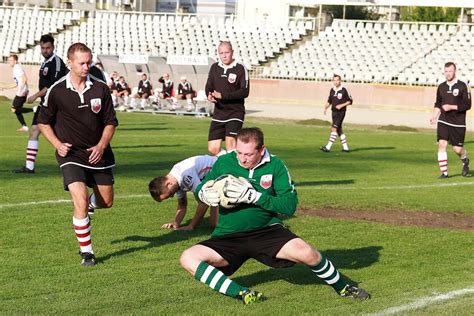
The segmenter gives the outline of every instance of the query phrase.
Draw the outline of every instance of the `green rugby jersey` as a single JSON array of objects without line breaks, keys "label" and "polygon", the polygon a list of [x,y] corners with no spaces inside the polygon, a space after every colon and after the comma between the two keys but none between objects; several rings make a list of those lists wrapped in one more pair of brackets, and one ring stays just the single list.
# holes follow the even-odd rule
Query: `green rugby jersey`
[{"label": "green rugby jersey", "polygon": [[282,221],[279,216],[280,213],[289,216],[295,214],[297,203],[297,195],[287,167],[278,157],[271,155],[266,151],[260,163],[252,169],[246,169],[239,164],[235,151],[219,157],[211,170],[196,189],[195,194],[199,200],[198,193],[203,185],[209,180],[213,180],[222,175],[227,174],[231,174],[237,177],[244,177],[251,183],[256,190],[262,194],[256,204],[250,204],[242,203],[236,207],[231,209],[219,207],[219,219],[216,227],[212,234],[213,237],[239,232],[253,230],[265,227]]}]

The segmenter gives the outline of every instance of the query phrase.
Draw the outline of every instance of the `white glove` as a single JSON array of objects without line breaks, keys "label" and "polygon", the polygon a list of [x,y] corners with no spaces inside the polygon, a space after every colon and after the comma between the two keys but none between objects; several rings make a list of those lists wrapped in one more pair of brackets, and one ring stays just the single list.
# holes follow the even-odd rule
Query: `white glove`
[{"label": "white glove", "polygon": [[256,191],[248,180],[242,177],[237,178],[239,179],[229,179],[224,189],[224,195],[229,198],[229,202],[234,204],[243,203],[253,204],[257,202],[261,195],[262,194]]},{"label": "white glove", "polygon": [[214,180],[208,180],[202,187],[198,194],[199,199],[204,203],[210,206],[214,207],[218,206],[220,201],[220,197],[219,193],[216,188],[213,188],[214,182]]}]

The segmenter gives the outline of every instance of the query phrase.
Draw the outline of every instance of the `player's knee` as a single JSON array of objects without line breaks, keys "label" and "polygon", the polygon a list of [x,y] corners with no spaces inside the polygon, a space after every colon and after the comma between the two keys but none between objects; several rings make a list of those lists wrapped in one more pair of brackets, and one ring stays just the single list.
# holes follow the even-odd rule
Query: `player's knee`
[{"label": "player's knee", "polygon": [[216,155],[220,152],[220,147],[211,145],[208,145],[208,150],[210,154],[215,156]]},{"label": "player's knee", "polygon": [[302,240],[298,240],[294,245],[296,251],[299,255],[302,262],[308,265],[314,265],[318,264],[321,260],[321,256],[319,252],[314,249],[308,244]]},{"label": "player's knee", "polygon": [[113,205],[113,198],[104,198],[103,201],[103,205],[100,206],[103,208],[111,208]]},{"label": "player's knee", "polygon": [[183,268],[193,274],[194,274],[195,270],[195,268],[193,268],[193,262],[196,261],[194,254],[193,256],[193,251],[191,247],[183,252],[180,258],[180,263]]}]

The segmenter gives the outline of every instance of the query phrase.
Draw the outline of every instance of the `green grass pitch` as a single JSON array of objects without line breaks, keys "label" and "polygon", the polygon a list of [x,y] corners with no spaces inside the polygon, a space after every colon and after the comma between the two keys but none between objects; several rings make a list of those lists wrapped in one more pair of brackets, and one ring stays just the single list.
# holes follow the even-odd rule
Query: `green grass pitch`
[{"label": "green grass pitch", "polygon": [[[422,298],[461,289],[474,288],[473,232],[452,229],[413,227],[321,218],[299,215],[285,221],[292,230],[331,258],[343,274],[373,294],[371,301],[358,302],[340,298],[303,266],[273,271],[255,261],[249,261],[232,277],[236,281],[264,293],[269,300],[248,306],[213,291],[195,280],[179,266],[179,256],[184,249],[210,236],[207,220],[194,232],[177,232],[161,229],[160,225],[173,219],[176,201],[172,199],[158,205],[148,196],[147,185],[154,176],[166,173],[174,163],[189,156],[206,153],[209,120],[185,117],[119,113],[120,125],[113,140],[117,164],[115,171],[115,206],[111,209],[97,211],[93,219],[92,239],[100,264],[92,268],[82,267],[72,226],[72,208],[68,194],[62,188],[62,178],[49,144],[41,137],[36,175],[14,175],[9,170],[23,166],[27,136],[14,130],[19,126],[5,101],[0,106],[0,125],[3,131],[0,137],[0,212],[2,227],[0,242],[0,314],[77,314],[234,315],[246,313],[254,315],[324,315],[377,313],[386,309],[413,303]],[[458,212],[473,216],[474,210],[473,196],[474,178],[460,177],[461,164],[454,154],[449,153],[450,179],[438,181],[435,139],[433,131],[407,132],[380,130],[373,127],[347,127],[346,132],[352,153],[342,154],[338,142],[330,154],[321,153],[318,148],[327,142],[329,128],[263,119],[246,122],[246,126],[259,126],[265,131],[267,148],[287,163],[299,195],[299,207],[321,209],[375,210],[382,212],[402,210],[413,212],[432,211],[442,213]],[[407,313],[427,315],[469,315],[474,309],[473,293],[443,302],[435,303]],[[472,152],[474,135],[467,134],[467,150]],[[193,217],[195,203],[191,201],[186,219]]]}]

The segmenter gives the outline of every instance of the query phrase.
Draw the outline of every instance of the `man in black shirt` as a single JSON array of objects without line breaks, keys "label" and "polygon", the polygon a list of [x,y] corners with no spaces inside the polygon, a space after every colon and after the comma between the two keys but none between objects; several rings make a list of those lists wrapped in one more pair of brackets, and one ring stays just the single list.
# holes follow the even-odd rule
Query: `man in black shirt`
[{"label": "man in black shirt", "polygon": [[187,101],[187,111],[189,112],[193,110],[194,109],[193,102],[194,91],[190,82],[188,82],[185,76],[183,76],[179,79],[181,79],[180,83],[178,85],[178,91],[177,98],[178,100],[182,100],[186,99]]},{"label": "man in black shirt", "polygon": [[[125,108],[128,104],[129,100],[129,96],[131,91],[128,85],[128,84],[123,76],[120,76],[118,80],[119,81],[115,83],[115,89],[113,92],[113,96],[117,97],[115,98],[122,97],[123,99]],[[117,100],[117,104],[118,106],[118,102]]]},{"label": "man in black shirt", "polygon": [[248,72],[244,65],[239,63],[233,59],[233,49],[231,43],[227,41],[222,41],[218,47],[218,52],[220,61],[213,64],[210,69],[205,89],[209,101],[215,103],[213,118],[210,126],[208,140],[208,150],[211,154],[216,155],[220,153],[222,140],[225,140],[226,148],[227,151],[235,149],[237,133],[242,127],[244,121],[245,111],[245,99],[249,94],[249,79]]},{"label": "man in black shirt", "polygon": [[[89,73],[92,57],[90,49],[82,43],[75,43],[68,48],[68,62],[71,72],[53,85],[48,91],[43,109],[38,120],[41,131],[56,150],[56,157],[63,174],[64,188],[70,192],[74,207],[73,223],[75,232],[80,245],[81,265],[91,266],[97,263],[93,252],[90,232],[91,228],[88,212],[88,206],[110,208],[113,203],[113,186],[114,180],[111,168],[115,166],[114,156],[110,144],[118,122],[116,118],[108,86],[101,81],[91,81]],[[87,187],[93,188],[93,193],[89,197]]]},{"label": "man in black shirt", "polygon": [[326,146],[319,147],[321,148],[319,149],[325,152],[330,152],[332,146],[338,135],[340,138],[340,140],[343,147],[342,152],[349,152],[349,148],[347,142],[346,135],[343,133],[342,124],[346,114],[346,108],[354,102],[351,95],[347,89],[341,85],[341,77],[335,73],[333,76],[333,82],[334,86],[335,87],[331,88],[327,102],[324,108],[324,116],[327,112],[327,110],[331,105],[332,115],[332,124],[330,136],[329,140]]},{"label": "man in black shirt", "polygon": [[438,86],[436,100],[431,121],[432,126],[437,123],[438,157],[438,162],[441,174],[440,179],[448,178],[447,155],[447,147],[448,143],[452,146],[453,150],[460,158],[463,164],[462,175],[466,177],[470,176],[469,163],[467,152],[463,146],[466,132],[466,113],[471,107],[471,97],[470,90],[466,83],[461,81],[456,78],[456,65],[452,62],[445,63],[444,72],[446,80]]},{"label": "man in black shirt", "polygon": [[40,131],[37,124],[38,116],[44,103],[44,96],[46,95],[48,88],[67,73],[68,71],[64,63],[61,58],[54,54],[54,39],[51,35],[47,34],[41,37],[40,42],[41,53],[45,59],[40,68],[39,75],[39,91],[27,98],[27,103],[33,103],[37,98],[41,98],[40,106],[37,109],[33,117],[32,126],[31,125],[27,148],[26,165],[19,169],[13,170],[14,173],[25,173],[29,174],[34,173],[35,164],[39,146],[39,139]]},{"label": "man in black shirt", "polygon": [[[133,98],[137,98],[141,99],[141,104],[140,106],[141,110],[144,110],[149,96],[153,95],[153,88],[151,83],[148,79],[146,74],[142,74],[142,78],[139,82],[138,89],[137,93],[133,95]],[[131,109],[134,109],[134,106],[131,106]]]},{"label": "man in black shirt", "polygon": [[157,106],[158,110],[161,106],[161,100],[159,99],[164,99],[166,100],[170,103],[171,107],[170,106],[170,111],[174,111],[176,110],[177,100],[174,95],[174,84],[172,80],[170,79],[170,75],[167,73],[165,73],[157,80],[162,84],[162,88],[160,93],[156,96],[155,97],[155,102]]}]

